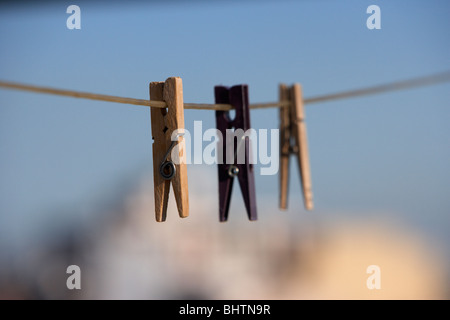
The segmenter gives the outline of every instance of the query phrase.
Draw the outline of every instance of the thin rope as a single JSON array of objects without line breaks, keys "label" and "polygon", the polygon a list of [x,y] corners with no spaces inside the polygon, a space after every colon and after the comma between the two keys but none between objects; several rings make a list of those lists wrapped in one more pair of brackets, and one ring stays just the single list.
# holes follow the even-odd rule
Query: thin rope
[{"label": "thin rope", "polygon": [[167,107],[166,103],[162,101],[156,101],[130,98],[107,95],[98,94],[66,90],[43,87],[23,84],[3,81],[0,81],[0,87],[18,90],[29,91],[31,92],[42,93],[79,98],[119,103],[135,105],[155,107],[158,108],[163,108]]},{"label": "thin rope", "polygon": [[281,108],[290,106],[291,102],[289,101],[281,101],[277,102],[273,102],[257,104],[250,104],[250,108],[253,109],[257,109],[276,108]]},{"label": "thin rope", "polygon": [[[450,81],[450,71],[428,76],[371,87],[353,90],[303,99],[305,104],[310,104],[360,96],[377,94],[392,91],[403,90],[412,88],[437,84]],[[0,87],[10,89],[20,90],[39,93],[43,93],[64,96],[110,102],[151,107],[160,108],[166,108],[167,104],[163,101],[158,101],[142,99],[138,99],[91,93],[74,91],[29,85],[5,81],[0,81]],[[184,103],[184,109],[203,110],[218,110],[227,111],[234,108],[228,104],[208,104]],[[255,104],[250,104],[250,109],[280,108],[290,106],[290,101],[280,101],[274,102]]]},{"label": "thin rope", "polygon": [[199,110],[208,110],[225,111],[232,110],[233,108],[231,105],[227,104],[206,104],[188,103],[184,103],[184,109]]},{"label": "thin rope", "polygon": [[335,100],[375,94],[408,89],[418,87],[427,86],[450,81],[450,71],[432,75],[408,80],[402,81],[371,87],[331,94],[314,97],[305,99],[303,103],[308,104],[330,101]]}]

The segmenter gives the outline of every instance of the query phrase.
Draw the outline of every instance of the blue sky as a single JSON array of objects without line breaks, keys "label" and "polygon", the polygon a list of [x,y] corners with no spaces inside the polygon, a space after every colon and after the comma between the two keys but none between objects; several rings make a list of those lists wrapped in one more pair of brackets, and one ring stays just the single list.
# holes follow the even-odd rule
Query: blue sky
[{"label": "blue sky", "polygon": [[[148,98],[148,82],[163,80],[170,76],[180,76],[183,80],[185,102],[213,103],[213,85],[249,84],[251,102],[276,101],[278,83],[301,82],[306,97],[400,80],[450,70],[450,6],[447,1],[372,1],[248,1],[228,3],[224,1],[125,3],[47,2],[43,4],[5,5],[0,6],[0,79],[53,87],[138,98]],[[449,226],[450,132],[449,84],[306,106],[313,185],[317,213],[326,212],[335,219],[353,212],[386,212],[431,234],[446,234]],[[61,212],[60,219],[72,219],[70,212],[89,207],[104,197],[111,196],[122,183],[151,168],[151,140],[148,108],[10,91],[0,89],[0,237],[22,238],[52,213]],[[257,196],[273,199],[273,211],[277,208],[278,176],[257,176]],[[277,110],[253,110],[251,122],[254,128],[278,128]],[[186,127],[191,130],[194,120],[202,120],[204,128],[214,126],[214,112],[188,110],[185,114]],[[66,9],[71,3],[81,6],[82,30],[68,30]],[[380,5],[382,18],[382,30],[368,30],[366,8],[372,4]],[[297,169],[292,165],[291,198],[300,193]],[[216,179],[215,168],[204,167],[204,171]],[[207,196],[216,197],[216,190]]]}]

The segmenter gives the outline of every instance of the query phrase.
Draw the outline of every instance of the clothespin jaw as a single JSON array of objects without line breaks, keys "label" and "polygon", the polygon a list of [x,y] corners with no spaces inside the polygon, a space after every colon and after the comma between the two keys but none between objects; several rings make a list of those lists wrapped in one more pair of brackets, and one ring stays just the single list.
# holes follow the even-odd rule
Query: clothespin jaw
[{"label": "clothespin jaw", "polygon": [[[227,130],[234,128],[234,130],[241,129],[245,132],[250,128],[250,118],[248,92],[248,85],[238,85],[230,88],[222,86],[215,86],[215,102],[219,104],[231,104],[235,110],[235,119],[230,119],[229,111],[216,111],[216,127],[221,132],[222,138],[222,148],[219,152],[218,176],[219,180],[219,220],[222,222],[227,221],[234,177],[237,176],[247,212],[249,220],[257,220],[254,172],[253,166],[250,162],[249,152],[250,142],[248,137],[244,136],[242,140],[235,143],[234,138],[231,146],[226,143]],[[227,163],[227,148],[233,147],[235,157],[232,163]],[[245,152],[244,163],[240,163],[236,156],[238,152]]]},{"label": "clothespin jaw", "polygon": [[311,178],[307,138],[307,133],[305,120],[305,116],[301,84],[295,84],[289,88],[282,83],[279,88],[279,95],[280,101],[290,101],[289,107],[280,108],[280,209],[287,209],[287,197],[289,178],[289,162],[290,154],[294,154],[298,160],[304,204],[306,210],[313,210],[313,199]]},{"label": "clothespin jaw", "polygon": [[[155,213],[156,221],[161,222],[166,220],[167,208],[170,186],[171,182],[180,218],[186,218],[189,214],[188,188],[187,173],[184,133],[184,111],[182,82],[181,78],[176,77],[172,77],[163,82],[150,82],[150,100],[165,101],[168,108],[151,108],[151,126],[153,142],[152,148],[153,152],[153,169],[154,185]],[[171,159],[174,154],[176,159]]]}]

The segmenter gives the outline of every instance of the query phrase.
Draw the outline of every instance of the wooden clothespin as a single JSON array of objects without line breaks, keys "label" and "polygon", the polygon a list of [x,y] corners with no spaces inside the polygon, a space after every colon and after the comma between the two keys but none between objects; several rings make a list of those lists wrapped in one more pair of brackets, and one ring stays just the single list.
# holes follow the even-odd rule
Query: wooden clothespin
[{"label": "wooden clothespin", "polygon": [[[230,120],[229,111],[216,111],[216,126],[222,135],[222,148],[219,152],[218,177],[219,179],[219,219],[222,222],[227,220],[234,177],[237,176],[245,204],[249,220],[257,220],[255,188],[253,165],[249,163],[249,154],[250,140],[246,136],[235,144],[233,140],[234,152],[234,161],[227,163],[226,154],[227,148],[226,139],[227,129],[242,129],[245,133],[250,127],[248,89],[248,85],[238,85],[230,88],[222,86],[215,86],[215,102],[218,104],[231,104],[235,110],[235,118]],[[240,163],[236,157],[238,152],[244,152],[245,156],[244,163]]]},{"label": "wooden clothespin", "polygon": [[[179,216],[183,218],[189,216],[188,186],[185,147],[185,141],[182,135],[184,134],[184,112],[182,82],[181,78],[177,77],[172,77],[163,82],[150,82],[150,100],[165,101],[168,108],[151,108],[151,126],[153,142],[153,164],[155,211],[156,220],[159,222],[166,220],[167,207],[169,195],[170,181],[172,185],[178,209]],[[178,159],[172,159],[172,149],[178,150]]]},{"label": "wooden clothespin", "polygon": [[289,107],[280,108],[280,209],[287,209],[287,198],[289,175],[289,165],[290,155],[294,154],[298,159],[305,210],[313,210],[313,199],[310,170],[308,150],[306,126],[301,84],[295,84],[289,88],[284,84],[281,84],[279,88],[279,97],[280,101],[290,101]]}]

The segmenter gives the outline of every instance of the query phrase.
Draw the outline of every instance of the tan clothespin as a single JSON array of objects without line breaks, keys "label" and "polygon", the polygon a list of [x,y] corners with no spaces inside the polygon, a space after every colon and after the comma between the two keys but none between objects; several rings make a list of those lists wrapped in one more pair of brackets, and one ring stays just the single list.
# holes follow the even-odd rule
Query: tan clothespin
[{"label": "tan clothespin", "polygon": [[306,129],[304,107],[303,103],[302,90],[300,84],[295,84],[289,88],[284,84],[281,84],[279,88],[279,99],[284,102],[289,101],[289,106],[280,108],[280,209],[287,209],[287,197],[289,178],[289,162],[291,154],[295,154],[298,159],[301,182],[305,208],[308,210],[313,210],[313,200],[309,160]]},{"label": "tan clothespin", "polygon": [[[156,220],[159,222],[166,220],[167,207],[169,195],[170,181],[172,185],[179,214],[183,218],[189,215],[188,187],[187,174],[184,133],[184,112],[182,82],[181,78],[177,77],[172,77],[163,82],[150,82],[150,100],[165,101],[168,108],[151,108],[151,126],[153,141],[153,162],[155,213]],[[178,151],[178,159],[172,159],[173,151]]]}]

